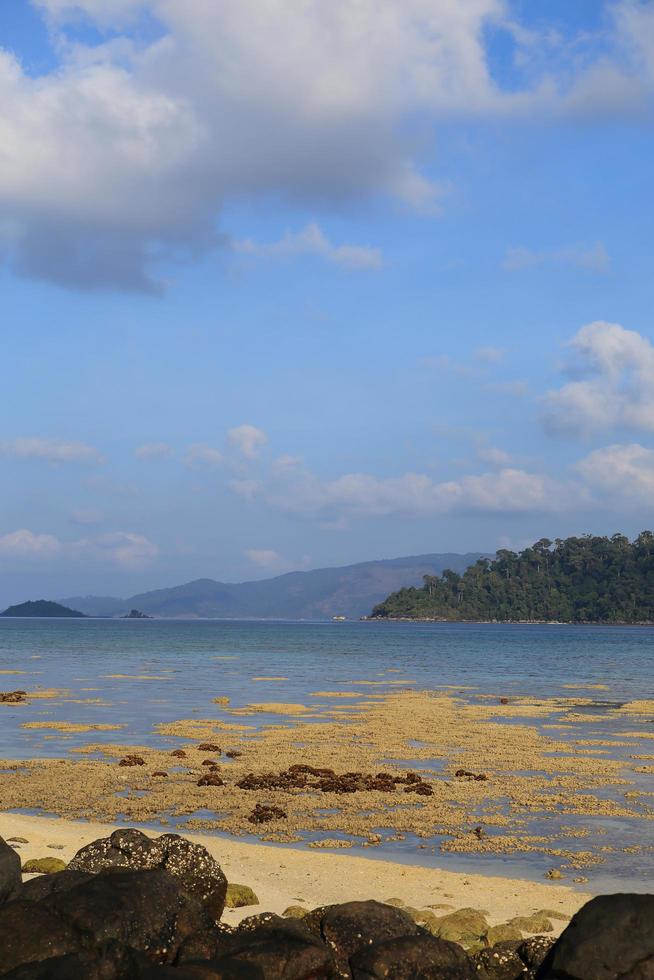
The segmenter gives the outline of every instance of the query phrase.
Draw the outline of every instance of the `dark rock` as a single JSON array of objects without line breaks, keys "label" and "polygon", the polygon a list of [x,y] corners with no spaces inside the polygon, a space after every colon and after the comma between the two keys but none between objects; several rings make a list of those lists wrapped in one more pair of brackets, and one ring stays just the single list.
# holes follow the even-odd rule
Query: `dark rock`
[{"label": "dark rock", "polygon": [[[408,791],[431,795],[433,791],[430,785],[422,783],[422,777],[410,773],[403,777],[381,771],[375,775],[358,772],[347,772],[339,775],[330,769],[321,769],[302,764],[296,764],[279,773],[249,773],[242,777],[236,784],[240,789],[257,791],[262,790],[279,789],[287,791],[295,789],[314,788],[323,792],[341,794],[365,791],[394,792],[398,783],[405,783],[411,787]],[[424,786],[423,790],[416,787]]]},{"label": "dark rock", "polygon": [[0,971],[4,974],[24,964],[36,962],[78,951],[80,943],[80,937],[73,925],[64,921],[43,904],[14,900],[0,907]]},{"label": "dark rock", "polygon": [[140,979],[151,964],[147,957],[124,945],[112,941],[99,948],[72,953],[22,965],[2,976],[10,980],[123,980],[128,977],[132,980]]},{"label": "dark rock", "polygon": [[539,968],[554,945],[554,940],[548,936],[538,935],[529,938],[521,942],[517,949],[518,954],[528,969],[534,971]]},{"label": "dark rock", "polygon": [[146,764],[143,758],[137,755],[129,754],[119,761],[119,766],[129,767],[134,766],[141,766]]},{"label": "dark rock", "polygon": [[236,934],[250,933],[261,928],[282,928],[283,917],[273,913],[267,912],[263,912],[243,918],[240,922],[232,931]]},{"label": "dark rock", "polygon": [[184,750],[180,749],[176,749],[176,750],[171,751],[170,755],[173,757],[180,758],[186,758],[187,754]]},{"label": "dark rock", "polygon": [[0,692],[0,703],[20,703],[25,701],[27,696],[26,691],[20,690],[9,692]]},{"label": "dark rock", "polygon": [[333,952],[337,967],[337,976],[350,978],[349,961],[358,951],[375,944],[402,937],[415,937],[423,932],[403,909],[372,901],[351,902],[314,909],[300,923],[319,936]]},{"label": "dark rock", "polygon": [[93,876],[89,873],[67,869],[55,874],[41,875],[25,882],[20,893],[21,901],[39,902],[52,896],[69,890],[74,887],[87,881]]},{"label": "dark rock", "polygon": [[334,963],[331,953],[319,937],[313,935],[298,921],[284,919],[275,915],[252,916],[243,923],[224,941],[222,955],[210,964],[220,970],[234,969],[243,965],[259,969],[257,976],[263,980],[325,980],[334,976]]},{"label": "dark rock", "polygon": [[470,771],[464,769],[460,769],[455,772],[455,778],[464,778],[470,781],[488,781],[488,776],[482,773],[476,774]]},{"label": "dark rock", "polygon": [[218,745],[211,743],[203,743],[196,747],[199,751],[208,752],[214,752],[221,755],[221,749]]},{"label": "dark rock", "polygon": [[168,773],[162,770],[157,770],[152,772],[152,777],[168,777]]},{"label": "dark rock", "polygon": [[0,837],[0,905],[4,902],[11,896],[15,894],[20,890],[22,881],[21,872],[21,862],[18,853]]},{"label": "dark rock", "polygon": [[224,786],[225,784],[221,777],[216,772],[211,772],[197,780],[197,785],[201,787],[204,786]]},{"label": "dark rock", "polygon": [[237,787],[244,790],[258,790],[304,788],[307,784],[307,780],[305,776],[300,773],[291,774],[289,770],[289,772],[277,774],[271,773],[264,773],[258,774],[250,773],[245,775],[241,780],[236,783]]},{"label": "dark rock", "polygon": [[303,764],[293,764],[288,771],[289,773],[310,775],[318,777],[334,776],[335,774],[334,769],[324,768],[318,768]]},{"label": "dark rock", "polygon": [[166,834],[152,840],[138,830],[117,830],[107,838],[96,840],[79,851],[68,865],[69,869],[96,872],[107,868],[160,869],[167,871],[177,879],[186,892],[202,902],[210,911],[216,922],[220,919],[224,908],[227,880],[220,867],[204,847],[174,834]]},{"label": "dark rock", "polygon": [[280,819],[286,819],[287,815],[285,811],[278,807],[269,805],[256,804],[255,808],[248,817],[248,821],[255,824],[268,822]]},{"label": "dark rock", "polygon": [[215,767],[217,764],[215,760],[209,759],[207,759],[202,761],[201,765],[204,766],[210,766]]},{"label": "dark rock", "polygon": [[500,944],[491,948],[482,950],[472,955],[472,961],[475,971],[475,976],[482,980],[517,980],[526,973],[527,968],[515,949],[505,948]]},{"label": "dark rock", "polygon": [[223,923],[214,923],[211,929],[203,928],[195,932],[184,940],[178,953],[176,963],[181,964],[210,960],[218,957],[223,951],[224,942],[225,938],[232,935],[234,931],[231,927]]},{"label": "dark rock", "polygon": [[[96,946],[111,940],[116,940],[144,953],[157,963],[173,962],[183,941],[202,928],[211,929],[214,924],[207,910],[183,889],[180,882],[169,873],[161,870],[107,870],[95,875],[89,880],[65,892],[52,896],[47,902],[48,910],[74,928],[80,937]],[[37,904],[30,908],[41,909],[43,904]]]},{"label": "dark rock", "polygon": [[217,965],[213,962],[200,961],[175,967],[153,967],[139,974],[137,980],[263,980],[264,974],[259,967],[242,963]]},{"label": "dark rock", "polygon": [[633,980],[648,980],[654,976],[654,895],[638,894],[616,894],[596,897],[590,901],[576,914],[546,957],[537,973],[538,978],[569,978],[573,980],[613,980],[618,977]]},{"label": "dark rock", "polygon": [[243,754],[242,752],[235,750],[230,750],[225,753],[227,758],[233,759],[240,758]]},{"label": "dark rock", "polygon": [[433,796],[433,787],[426,783],[421,782],[405,786],[404,793],[414,793],[425,796]]},{"label": "dark rock", "polygon": [[462,948],[454,943],[431,936],[421,935],[410,937],[401,937],[374,944],[360,950],[350,958],[350,967],[354,980],[379,980],[389,978],[396,980],[471,980],[475,975],[471,961]]}]

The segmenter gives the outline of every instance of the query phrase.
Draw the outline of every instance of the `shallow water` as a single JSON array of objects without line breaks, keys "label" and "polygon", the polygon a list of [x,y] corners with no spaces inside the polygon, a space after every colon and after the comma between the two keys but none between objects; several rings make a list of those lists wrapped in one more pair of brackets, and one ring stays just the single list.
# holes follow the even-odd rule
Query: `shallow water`
[{"label": "shallow water", "polygon": [[[252,702],[287,702],[348,705],[351,699],[310,698],[311,691],[358,691],[362,697],[405,687],[447,689],[473,700],[484,695],[589,697],[594,704],[576,709],[592,716],[588,723],[576,723],[573,738],[631,730],[654,731],[654,719],[615,717],[614,708],[628,700],[654,698],[654,628],[545,626],[480,624],[308,623],[217,621],[26,620],[0,619],[0,671],[25,671],[0,674],[0,690],[58,688],[68,692],[56,700],[33,701],[28,705],[0,705],[0,756],[6,758],[57,757],[91,741],[168,746],[170,740],[153,732],[155,723],[191,717],[233,718],[212,702],[213,697],[229,696],[233,708]],[[518,875],[542,875],[551,862],[546,855],[490,856],[443,854],[436,849],[439,841],[408,840],[384,844],[381,856],[465,870]],[[654,854],[607,856],[605,864],[586,873],[593,887],[646,887],[654,869]],[[608,846],[652,842],[654,822],[584,819]],[[70,733],[20,728],[23,721],[57,721],[126,725],[119,730]],[[652,741],[609,750],[616,757],[654,750]],[[628,773],[640,789],[654,791],[654,776]],[[247,717],[247,725],[280,724],[278,714]],[[579,849],[587,849],[589,840],[580,840]],[[566,815],[566,826],[576,819]],[[583,686],[601,684],[608,689]]]}]

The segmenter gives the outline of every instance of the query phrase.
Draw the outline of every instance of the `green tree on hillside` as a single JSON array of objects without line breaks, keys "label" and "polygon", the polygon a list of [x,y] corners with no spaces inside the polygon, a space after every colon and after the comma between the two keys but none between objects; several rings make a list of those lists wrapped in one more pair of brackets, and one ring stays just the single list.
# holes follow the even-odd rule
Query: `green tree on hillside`
[{"label": "green tree on hillside", "polygon": [[374,608],[372,617],[447,620],[540,621],[627,623],[654,622],[654,533],[643,530],[632,543],[621,533],[608,537],[583,536],[551,541],[545,537],[518,554],[506,549],[498,551],[494,560],[480,559],[461,575],[448,569],[439,576],[425,576],[423,588],[404,588],[392,594]]}]

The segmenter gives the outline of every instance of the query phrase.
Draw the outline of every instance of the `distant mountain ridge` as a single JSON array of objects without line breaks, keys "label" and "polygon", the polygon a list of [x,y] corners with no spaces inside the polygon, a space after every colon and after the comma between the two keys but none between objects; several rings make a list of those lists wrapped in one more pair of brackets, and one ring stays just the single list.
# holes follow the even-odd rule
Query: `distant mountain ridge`
[{"label": "distant mountain ridge", "polygon": [[289,573],[264,580],[231,584],[203,578],[174,587],[139,594],[123,599],[111,597],[78,596],[60,600],[90,616],[121,616],[136,608],[151,616],[181,618],[211,618],[330,619],[335,616],[357,618],[368,614],[372,608],[390,593],[403,586],[421,585],[424,575],[437,575],[447,568],[461,573],[481,557],[480,553],[457,554],[445,553],[376,560],[346,566]]}]

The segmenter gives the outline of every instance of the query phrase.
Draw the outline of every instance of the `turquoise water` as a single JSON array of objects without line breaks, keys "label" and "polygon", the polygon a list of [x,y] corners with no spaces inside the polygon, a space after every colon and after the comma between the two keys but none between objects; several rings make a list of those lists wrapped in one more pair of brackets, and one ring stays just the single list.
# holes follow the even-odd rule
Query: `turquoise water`
[{"label": "turquoise water", "polygon": [[[355,680],[379,680],[376,692],[393,689],[392,680],[413,680],[415,689],[454,687],[472,701],[477,694],[542,696],[575,695],[593,698],[592,715],[604,714],[605,724],[591,723],[594,735],[601,729],[608,734],[625,727],[625,718],[612,718],[615,707],[627,700],[654,698],[654,628],[374,623],[303,623],[220,621],[24,620],[0,619],[0,671],[21,670],[22,674],[0,674],[0,690],[54,688],[70,691],[63,699],[16,706],[0,705],[0,755],[5,758],[59,756],[88,741],[169,745],[169,740],[152,732],[156,723],[192,717],[229,717],[211,698],[227,695],[233,708],[254,701],[304,702],[311,691],[347,689]],[[552,865],[542,856],[514,858],[443,855],[410,840],[384,856],[457,867],[520,874]],[[652,880],[654,855],[641,855],[636,859],[608,859],[605,868],[587,873],[596,888],[603,881]],[[120,731],[82,733],[63,740],[43,738],[47,731],[20,728],[25,720],[124,723]],[[595,821],[605,835],[602,842],[641,843],[654,829],[653,821]],[[629,720],[628,727],[654,731],[654,718]],[[607,684],[609,691],[571,690],[564,685]],[[281,718],[263,715],[248,718],[248,724],[279,723]],[[654,752],[653,742],[642,742],[622,752]],[[637,788],[654,791],[654,777],[642,776]],[[144,675],[151,679],[142,681],[112,678],[108,674]],[[258,676],[281,676],[288,680],[252,682]],[[77,703],[101,697],[107,704]],[[583,736],[583,726],[575,728],[574,738]]]}]

